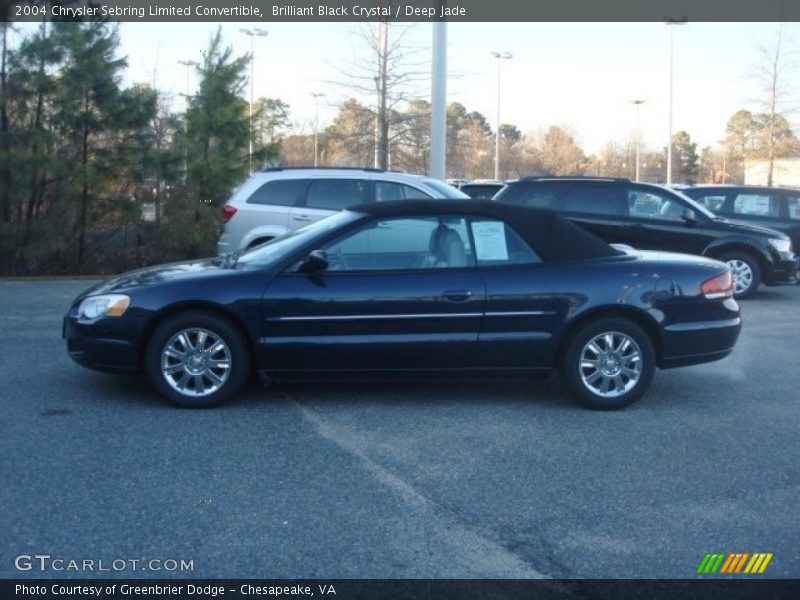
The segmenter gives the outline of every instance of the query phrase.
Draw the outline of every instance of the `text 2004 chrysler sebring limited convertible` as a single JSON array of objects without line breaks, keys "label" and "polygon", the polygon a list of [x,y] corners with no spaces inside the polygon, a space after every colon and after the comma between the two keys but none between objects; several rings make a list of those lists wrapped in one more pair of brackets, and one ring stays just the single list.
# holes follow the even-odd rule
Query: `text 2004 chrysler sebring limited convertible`
[{"label": "text 2004 chrysler sebring limited convertible", "polygon": [[637,399],[649,386],[655,367],[668,368],[718,360],[730,354],[740,332],[739,308],[732,296],[732,275],[724,263],[693,256],[621,250],[608,245],[551,212],[487,201],[395,201],[354,207],[240,254],[198,262],[173,264],[131,272],[91,288],[76,299],[65,319],[64,333],[71,357],[86,367],[115,372],[143,370],[154,387],[175,404],[186,407],[211,407],[229,399],[241,389],[253,368],[269,379],[399,378],[450,377],[455,379],[544,374],[558,367],[572,392],[586,406],[599,409],[622,408]]}]

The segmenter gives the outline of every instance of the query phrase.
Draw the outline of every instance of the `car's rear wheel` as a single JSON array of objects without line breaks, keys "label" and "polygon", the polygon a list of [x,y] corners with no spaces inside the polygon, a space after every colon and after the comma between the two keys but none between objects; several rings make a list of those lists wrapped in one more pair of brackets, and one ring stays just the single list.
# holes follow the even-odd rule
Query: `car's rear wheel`
[{"label": "car's rear wheel", "polygon": [[730,267],[732,271],[734,290],[734,297],[738,299],[746,298],[752,295],[757,289],[761,281],[761,270],[757,260],[748,253],[735,251],[724,254],[720,258],[721,261],[726,263]]},{"label": "car's rear wheel", "polygon": [[651,383],[655,368],[655,353],[649,336],[635,323],[622,318],[602,318],[585,325],[573,335],[563,356],[561,367],[562,376],[575,397],[587,408],[599,410],[615,410],[630,405],[644,393]]},{"label": "car's rear wheel", "polygon": [[173,404],[186,408],[204,408],[217,406],[231,399],[246,383],[249,370],[249,354],[241,334],[233,323],[223,317],[208,312],[192,311],[170,317],[157,327],[148,341],[144,358],[144,369],[151,384]]}]

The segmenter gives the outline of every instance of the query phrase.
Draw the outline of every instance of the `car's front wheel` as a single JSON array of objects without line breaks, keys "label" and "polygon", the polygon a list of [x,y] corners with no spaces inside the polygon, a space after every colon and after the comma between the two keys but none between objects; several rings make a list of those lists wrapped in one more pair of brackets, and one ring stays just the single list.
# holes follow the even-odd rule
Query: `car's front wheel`
[{"label": "car's front wheel", "polygon": [[734,252],[727,253],[720,257],[721,261],[726,263],[731,268],[734,288],[734,297],[738,299],[746,298],[752,295],[758,287],[761,281],[761,270],[758,261],[754,259],[751,255],[744,252]]},{"label": "car's front wheel", "polygon": [[628,406],[639,398],[650,385],[655,369],[655,354],[652,343],[647,334],[636,324],[625,319],[615,318],[602,318],[587,324],[573,335],[563,356],[561,367],[562,376],[575,397],[586,407],[598,410],[614,410]]},{"label": "car's front wheel", "polygon": [[249,355],[241,333],[228,319],[209,312],[192,311],[171,316],[157,327],[148,341],[144,358],[144,369],[151,384],[173,404],[186,408],[204,408],[217,406],[229,400],[242,389],[247,380],[249,369]]}]

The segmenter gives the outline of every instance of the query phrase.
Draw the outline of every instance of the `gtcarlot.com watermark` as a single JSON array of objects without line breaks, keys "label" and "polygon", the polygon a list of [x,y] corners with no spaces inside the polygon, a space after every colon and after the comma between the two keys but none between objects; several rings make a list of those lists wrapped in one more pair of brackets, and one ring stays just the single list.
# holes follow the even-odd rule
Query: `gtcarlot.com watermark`
[{"label": "gtcarlot.com watermark", "polygon": [[143,571],[158,572],[189,572],[194,570],[194,560],[163,558],[116,558],[112,559],[84,558],[78,559],[52,556],[48,554],[21,554],[16,557],[14,563],[16,570],[23,572],[51,572],[96,573],[143,572]]}]

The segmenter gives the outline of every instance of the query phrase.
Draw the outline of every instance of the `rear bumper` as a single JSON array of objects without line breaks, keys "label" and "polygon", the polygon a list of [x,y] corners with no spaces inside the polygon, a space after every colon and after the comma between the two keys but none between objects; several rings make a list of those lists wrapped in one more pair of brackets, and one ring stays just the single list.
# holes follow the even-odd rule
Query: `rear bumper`
[{"label": "rear bumper", "polygon": [[660,367],[665,369],[711,362],[722,359],[731,353],[738,339],[741,329],[741,320],[736,309],[736,315],[728,319],[711,321],[702,321],[683,323],[676,323],[665,326],[663,336],[663,353]]},{"label": "rear bumper", "polygon": [[105,323],[106,319],[101,319],[93,323],[82,323],[68,314],[63,321],[62,336],[66,341],[68,354],[74,361],[82,366],[95,370],[114,373],[130,373],[139,370],[139,356],[137,344],[132,339],[127,339]]}]

